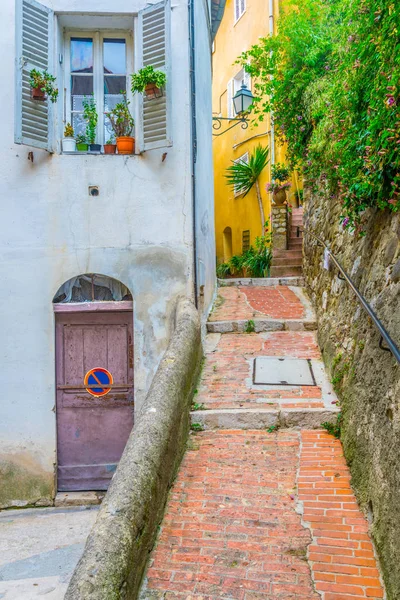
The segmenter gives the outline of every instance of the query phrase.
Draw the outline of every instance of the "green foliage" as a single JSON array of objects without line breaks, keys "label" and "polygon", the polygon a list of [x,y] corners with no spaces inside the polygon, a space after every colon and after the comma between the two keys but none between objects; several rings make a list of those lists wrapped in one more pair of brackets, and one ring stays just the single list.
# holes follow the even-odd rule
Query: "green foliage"
[{"label": "green foliage", "polygon": [[273,111],[277,134],[287,143],[290,167],[302,167],[309,183],[324,181],[329,194],[341,203],[343,227],[359,227],[364,210],[369,207],[388,208],[393,211],[400,210],[400,162],[399,158],[400,138],[399,128],[400,124],[400,5],[392,0],[288,0],[278,22],[278,35],[264,38],[237,60],[255,80],[254,114],[258,120],[263,120],[266,113]]},{"label": "green foliage", "polygon": [[247,251],[240,255],[235,255],[227,262],[222,263],[217,266],[217,274],[218,278],[222,278],[238,275],[249,277],[264,277],[268,276],[272,259],[272,250],[271,245],[272,239],[272,235],[269,231],[269,220],[264,223],[264,235],[256,237],[255,246],[251,246]]},{"label": "green foliage", "polygon": [[282,183],[288,180],[290,173],[289,168],[284,165],[280,163],[275,163],[272,167],[271,172],[272,178]]},{"label": "green foliage", "polygon": [[269,149],[266,147],[264,148],[259,144],[249,156],[248,164],[243,161],[233,162],[233,164],[226,169],[226,174],[227,184],[234,188],[235,192],[238,193],[243,194],[243,197],[247,195],[256,183],[259,177],[269,161],[268,157],[269,153]]},{"label": "green foliage", "polygon": [[153,66],[149,65],[141,69],[136,73],[131,75],[131,89],[132,93],[138,92],[139,93],[143,93],[147,85],[154,84],[158,88],[163,88],[166,84],[166,75],[163,71],[155,70]]},{"label": "green foliage", "polygon": [[64,130],[64,136],[65,138],[70,137],[74,138],[74,130],[70,123],[67,123]]},{"label": "green foliage", "polygon": [[57,79],[46,71],[48,70],[40,71],[36,69],[32,69],[30,72],[30,86],[33,88],[38,88],[45,92],[52,103],[54,103],[57,101],[58,93],[58,89],[53,85],[56,80]]},{"label": "green foliage", "polygon": [[279,426],[277,425],[273,425],[269,427],[265,430],[269,433],[272,433],[278,430],[279,428]]},{"label": "green foliage", "polygon": [[204,426],[200,423],[192,423],[190,429],[195,432],[199,432],[204,431]]},{"label": "green foliage", "polygon": [[330,434],[339,439],[341,434],[342,414],[338,412],[336,423],[332,423],[326,422],[322,423],[322,427]]},{"label": "green foliage", "polygon": [[110,139],[106,141],[106,145],[115,145],[115,140],[111,138]]},{"label": "green foliage", "polygon": [[244,333],[251,333],[255,332],[255,324],[254,320],[248,320],[246,323],[244,331],[246,332]]},{"label": "green foliage", "polygon": [[194,411],[203,410],[205,409],[205,405],[201,403],[198,403],[193,401],[191,406],[191,410]]},{"label": "green foliage", "polygon": [[83,107],[83,116],[86,122],[86,137],[90,145],[95,143],[98,118],[96,103],[93,95],[88,97],[85,96],[82,103]]},{"label": "green foliage", "polygon": [[86,135],[82,134],[80,134],[75,137],[77,145],[78,144],[87,144]]},{"label": "green foliage", "polygon": [[116,104],[112,111],[106,114],[109,118],[109,119],[116,138],[121,137],[130,136],[132,132],[134,125],[134,120],[130,113],[129,108],[129,102],[126,97],[126,93],[124,91],[122,101]]}]

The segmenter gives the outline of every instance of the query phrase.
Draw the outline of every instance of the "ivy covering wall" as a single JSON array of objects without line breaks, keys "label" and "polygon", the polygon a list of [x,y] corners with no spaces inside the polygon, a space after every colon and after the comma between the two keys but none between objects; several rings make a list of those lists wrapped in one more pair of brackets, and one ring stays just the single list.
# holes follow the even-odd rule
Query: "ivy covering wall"
[{"label": "ivy covering wall", "polygon": [[341,204],[341,220],[344,227],[362,229],[363,214],[367,206],[400,211],[400,94],[400,4],[392,0],[285,0],[278,24],[278,35],[262,39],[238,60],[255,79],[255,118],[262,121],[266,113],[273,112],[276,132],[287,144],[289,161],[293,167],[301,167],[308,182],[325,180],[329,194]]}]

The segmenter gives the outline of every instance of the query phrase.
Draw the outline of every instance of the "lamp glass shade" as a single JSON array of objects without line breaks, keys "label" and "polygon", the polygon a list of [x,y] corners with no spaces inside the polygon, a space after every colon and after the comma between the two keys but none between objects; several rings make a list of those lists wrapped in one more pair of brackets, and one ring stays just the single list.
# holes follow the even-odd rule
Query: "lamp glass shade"
[{"label": "lamp glass shade", "polygon": [[238,90],[233,99],[234,109],[236,114],[239,115],[244,112],[248,111],[252,104],[254,99],[254,97],[251,92],[243,82],[240,90]]}]

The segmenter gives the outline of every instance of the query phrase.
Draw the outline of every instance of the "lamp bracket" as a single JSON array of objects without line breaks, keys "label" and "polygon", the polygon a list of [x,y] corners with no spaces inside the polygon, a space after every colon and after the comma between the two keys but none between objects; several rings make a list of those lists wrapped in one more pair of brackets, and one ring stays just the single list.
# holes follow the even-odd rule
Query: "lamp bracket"
[{"label": "lamp bracket", "polygon": [[222,135],[228,131],[232,129],[241,123],[241,127],[243,130],[248,129],[249,123],[245,116],[237,118],[217,117],[212,117],[213,122],[212,129],[217,131],[221,129],[224,121],[229,121],[234,123],[219,133],[213,133],[213,136],[217,137]]}]

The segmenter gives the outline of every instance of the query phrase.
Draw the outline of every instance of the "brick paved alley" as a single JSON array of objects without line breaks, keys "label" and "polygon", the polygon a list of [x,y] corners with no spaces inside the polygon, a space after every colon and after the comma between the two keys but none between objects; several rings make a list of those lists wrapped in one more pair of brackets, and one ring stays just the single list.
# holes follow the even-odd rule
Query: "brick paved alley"
[{"label": "brick paved alley", "polygon": [[[192,422],[202,424],[206,430],[192,433],[188,448],[172,491],[158,541],[152,555],[141,595],[141,600],[162,598],[264,600],[348,600],[352,598],[385,598],[366,519],[359,508],[351,488],[349,471],[344,459],[340,442],[320,427],[324,419],[335,420],[338,411],[336,397],[324,371],[314,331],[301,327],[301,322],[313,323],[308,301],[300,289],[277,287],[222,288],[210,319],[206,359],[195,401],[197,410],[192,413]],[[309,360],[315,376],[314,385],[254,385],[254,359],[261,356]],[[212,324],[219,323],[224,332],[224,324],[236,320],[257,318],[263,322],[261,331],[251,333],[215,332]],[[296,320],[295,330],[291,330],[289,320]]]}]

